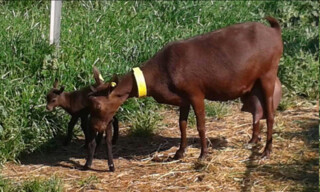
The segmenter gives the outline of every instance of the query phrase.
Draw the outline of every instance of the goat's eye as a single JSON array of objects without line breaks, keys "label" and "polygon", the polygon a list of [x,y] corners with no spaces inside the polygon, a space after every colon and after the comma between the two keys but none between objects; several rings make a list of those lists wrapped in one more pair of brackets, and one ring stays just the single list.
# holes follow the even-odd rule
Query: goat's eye
[{"label": "goat's eye", "polygon": [[55,99],[51,100],[52,103],[57,101],[55,100],[57,99]]}]

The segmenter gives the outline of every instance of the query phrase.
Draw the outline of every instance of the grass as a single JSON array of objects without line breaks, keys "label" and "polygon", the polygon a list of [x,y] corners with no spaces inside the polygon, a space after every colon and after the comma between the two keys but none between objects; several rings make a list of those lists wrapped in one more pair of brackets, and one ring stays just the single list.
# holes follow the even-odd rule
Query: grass
[{"label": "grass", "polygon": [[206,116],[215,118],[216,119],[221,119],[221,118],[229,113],[229,109],[227,104],[226,103],[216,102],[207,102],[205,107],[206,115]]},{"label": "grass", "polygon": [[90,188],[91,188],[91,187],[94,183],[98,182],[98,178],[95,176],[90,176],[85,178],[84,178],[79,181],[78,180],[78,185],[82,188],[87,188],[85,189]]},{"label": "grass", "polygon": [[[56,136],[64,135],[69,117],[60,111],[50,113],[45,110],[45,95],[52,85],[55,78],[64,84],[67,90],[74,90],[92,83],[92,65],[98,66],[105,80],[111,78],[113,73],[124,74],[148,59],[168,42],[186,38],[240,22],[255,21],[266,23],[263,17],[270,14],[280,20],[284,44],[284,53],[279,68],[279,78],[288,91],[287,97],[300,96],[314,101],[318,96],[318,58],[319,46],[318,23],[319,19],[318,12],[319,3],[315,1],[296,2],[278,1],[231,1],[227,2],[219,1],[198,1],[193,2],[183,1],[150,2],[146,1],[67,1],[63,2],[61,41],[59,51],[48,45],[49,27],[50,1],[13,1],[1,0],[0,5],[0,44],[1,48],[0,57],[0,141],[0,163],[10,160],[17,160],[21,153],[29,153],[35,150],[44,149],[42,145]],[[138,105],[148,105],[139,115],[147,120],[147,116],[154,113],[152,106],[156,105],[154,101],[147,99],[139,99],[136,103],[128,100],[118,115],[125,120],[129,112],[136,111]],[[209,109],[213,115],[220,107]],[[142,120],[136,124],[143,125]]]},{"label": "grass", "polygon": [[42,179],[36,178],[27,180],[17,184],[18,183],[11,183],[13,182],[7,179],[0,178],[0,191],[3,192],[52,192],[62,192],[62,184],[61,180],[55,177],[52,177],[48,179]]},{"label": "grass", "polygon": [[[225,116],[229,113],[229,109],[228,104],[219,102],[215,102],[205,101],[205,108],[206,116],[207,118],[220,119]],[[190,110],[188,118],[188,126],[191,127],[196,127],[196,116],[193,110],[193,108],[190,108]]]},{"label": "grass", "polygon": [[155,134],[157,131],[160,124],[161,117],[158,113],[157,110],[153,110],[145,106],[140,106],[140,108],[126,115],[126,120],[130,123],[129,134],[133,136],[140,137],[149,137]]}]

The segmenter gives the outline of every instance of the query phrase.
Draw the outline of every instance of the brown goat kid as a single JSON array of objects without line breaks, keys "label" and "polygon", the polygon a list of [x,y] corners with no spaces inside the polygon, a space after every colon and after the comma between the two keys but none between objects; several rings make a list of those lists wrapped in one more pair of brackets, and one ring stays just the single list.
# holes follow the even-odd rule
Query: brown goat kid
[{"label": "brown goat kid", "polygon": [[[267,137],[266,146],[262,155],[269,157],[272,149],[272,132],[274,120],[274,105],[273,98],[279,62],[283,49],[280,26],[276,19],[267,16],[271,28],[257,22],[252,22],[237,24],[202,35],[185,40],[170,43],[148,60],[141,67],[147,87],[147,96],[152,96],[157,102],[179,106],[180,110],[179,126],[181,133],[181,140],[180,147],[173,158],[179,159],[183,157],[187,144],[186,135],[187,119],[191,105],[193,107],[196,117],[201,146],[200,158],[206,156],[208,151],[207,147],[205,123],[205,110],[204,99],[219,101],[231,100],[251,94],[256,95],[252,91],[257,90],[263,99],[259,102],[264,102],[264,108],[267,125]],[[110,122],[121,104],[129,98],[138,96],[136,80],[133,72],[128,72],[120,81],[116,82],[117,86],[113,87],[108,83],[99,84],[90,98],[91,123],[92,133],[103,131]],[[91,167],[95,143],[93,137],[90,135],[88,148],[89,152],[85,168]],[[109,170],[114,171],[112,156],[108,158]],[[107,142],[108,155],[112,154],[110,143]],[[107,138],[111,131],[107,129]]]},{"label": "brown goat kid", "polygon": [[[87,138],[88,122],[89,109],[88,106],[88,95],[91,91],[90,87],[86,87],[80,90],[75,91],[71,92],[64,92],[64,87],[62,86],[58,90],[58,82],[59,81],[55,80],[53,87],[49,92],[46,97],[47,103],[46,107],[48,111],[52,111],[54,108],[59,107],[63,108],[67,113],[71,115],[71,119],[69,123],[68,122],[68,127],[67,136],[64,142],[64,145],[68,145],[70,142],[72,137],[73,129],[79,118],[81,119],[81,127],[85,135],[85,145],[87,148],[88,142]],[[112,143],[115,144],[117,140],[118,136],[118,120],[114,116],[113,120],[114,134]],[[103,133],[99,133],[96,140],[97,140],[98,145],[102,139]],[[99,81],[101,84],[100,80]]]}]

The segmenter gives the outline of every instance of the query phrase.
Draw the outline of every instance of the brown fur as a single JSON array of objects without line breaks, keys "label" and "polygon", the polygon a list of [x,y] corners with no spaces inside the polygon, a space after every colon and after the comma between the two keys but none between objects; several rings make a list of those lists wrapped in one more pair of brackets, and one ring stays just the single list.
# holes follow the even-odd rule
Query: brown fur
[{"label": "brown fur", "polygon": [[[265,99],[264,99],[262,90],[260,85],[257,83],[249,93],[241,97],[241,100],[243,104],[243,106],[240,110],[245,111],[251,113],[253,118],[253,125],[252,123],[253,128],[252,137],[249,143],[257,143],[261,140],[260,136],[260,132],[259,123],[261,119],[266,119],[266,114]],[[273,97],[273,109],[276,110],[280,102],[282,96],[282,92],[281,83],[279,79],[280,78],[277,78],[275,84],[274,92]]]},{"label": "brown fur", "polygon": [[[207,152],[204,99],[219,101],[232,100],[250,94],[255,95],[254,90],[258,90],[262,95],[267,125],[267,141],[263,156],[269,156],[272,148],[272,131],[274,119],[274,109],[273,98],[279,61],[283,50],[280,27],[277,21],[271,17],[267,17],[271,27],[255,22],[237,24],[202,35],[185,40],[170,43],[141,66],[147,85],[148,96],[152,96],[157,102],[179,106],[180,110],[179,126],[181,133],[181,141],[179,150],[175,154],[176,159],[183,157],[186,145],[186,133],[187,119],[190,107],[192,106],[196,115],[197,125],[201,143],[201,149],[200,158],[206,156]],[[109,123],[121,104],[129,98],[137,96],[137,89],[135,79],[131,71],[118,82],[116,88],[111,88],[108,83],[98,85],[90,99],[91,123],[92,132],[102,131]],[[94,140],[91,136],[88,147],[89,152],[85,168],[91,167],[94,150]],[[108,162],[110,170],[114,170],[111,148],[109,144],[108,151]],[[259,87],[254,88],[255,84]]]},{"label": "brown fur", "polygon": [[[46,106],[47,110],[52,111],[54,108],[59,107],[63,108],[67,113],[71,115],[71,119],[68,125],[68,129],[67,136],[64,142],[64,145],[68,145],[71,141],[73,129],[79,118],[81,119],[81,127],[85,135],[86,141],[86,147],[88,143],[87,139],[88,121],[89,110],[88,107],[89,100],[88,102],[88,95],[91,91],[90,87],[86,87],[72,92],[64,92],[64,87],[62,86],[58,90],[58,81],[56,80],[53,85],[53,87],[48,93],[46,98],[47,102]],[[115,144],[118,137],[118,120],[114,117],[113,119],[114,135],[112,143]],[[100,143],[103,134],[99,133],[97,137],[97,143]],[[99,80],[95,82],[102,83],[99,78]]]}]

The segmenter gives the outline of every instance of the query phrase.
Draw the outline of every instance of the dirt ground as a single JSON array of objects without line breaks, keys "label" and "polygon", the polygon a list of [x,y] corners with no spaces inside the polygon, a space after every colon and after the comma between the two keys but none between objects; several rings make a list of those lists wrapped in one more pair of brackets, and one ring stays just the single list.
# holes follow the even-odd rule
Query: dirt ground
[{"label": "dirt ground", "polygon": [[252,121],[251,114],[240,112],[240,104],[232,104],[229,114],[221,119],[215,119],[207,117],[206,123],[209,146],[209,156],[206,160],[198,161],[200,150],[198,133],[194,125],[188,128],[187,133],[189,147],[183,160],[172,160],[173,155],[178,148],[180,140],[180,134],[178,126],[178,114],[176,110],[162,111],[163,121],[158,134],[151,138],[134,138],[126,135],[128,125],[120,124],[120,136],[117,144],[113,149],[116,172],[108,172],[105,149],[105,145],[101,146],[93,163],[93,169],[88,171],[80,170],[85,161],[86,151],[81,147],[84,143],[83,139],[74,140],[68,147],[59,146],[48,154],[32,154],[21,160],[19,164],[15,163],[7,163],[2,170],[2,175],[6,178],[20,181],[34,177],[47,178],[54,176],[62,179],[65,191],[211,191],[239,191],[243,192],[252,191],[318,191],[319,181],[319,116],[317,106],[302,101],[297,107],[281,112],[277,112],[273,136],[273,151],[270,159],[261,159],[260,156],[265,144],[266,136],[266,128],[265,121],[261,121],[262,133],[262,139],[259,145],[248,145],[252,130],[251,125]]}]

